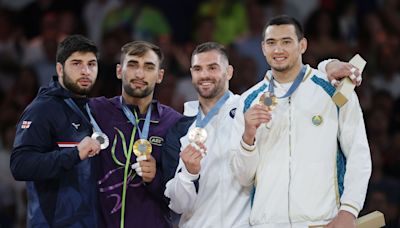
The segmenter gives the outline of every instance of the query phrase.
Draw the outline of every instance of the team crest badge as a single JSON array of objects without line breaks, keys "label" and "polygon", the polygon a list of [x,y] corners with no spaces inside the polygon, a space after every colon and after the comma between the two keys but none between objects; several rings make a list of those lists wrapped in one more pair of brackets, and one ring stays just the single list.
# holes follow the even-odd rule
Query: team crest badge
[{"label": "team crest badge", "polygon": [[313,125],[318,126],[322,124],[323,120],[322,116],[318,115],[316,115],[312,117],[312,121]]}]

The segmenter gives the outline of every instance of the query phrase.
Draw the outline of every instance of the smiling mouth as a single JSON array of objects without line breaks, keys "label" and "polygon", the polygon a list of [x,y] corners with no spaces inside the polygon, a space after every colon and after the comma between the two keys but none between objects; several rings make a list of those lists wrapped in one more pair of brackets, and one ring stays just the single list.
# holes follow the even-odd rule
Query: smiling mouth
[{"label": "smiling mouth", "polygon": [[287,57],[273,57],[274,60],[278,62],[281,62],[287,59]]}]

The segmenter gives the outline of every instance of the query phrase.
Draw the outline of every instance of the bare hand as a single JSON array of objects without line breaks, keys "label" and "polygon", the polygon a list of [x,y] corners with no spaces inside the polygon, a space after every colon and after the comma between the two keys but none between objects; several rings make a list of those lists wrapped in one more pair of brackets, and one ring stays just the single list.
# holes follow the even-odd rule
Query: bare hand
[{"label": "bare hand", "polygon": [[349,63],[336,60],[333,60],[326,65],[326,70],[328,78],[329,81],[332,82],[332,80],[335,87],[339,85],[339,81],[343,78],[349,76],[353,83],[358,86],[361,85],[362,77],[361,78],[361,73],[358,68]]},{"label": "bare hand", "polygon": [[86,136],[77,146],[77,148],[79,152],[79,156],[81,160],[83,160],[89,157],[92,157],[96,155],[100,152],[101,148],[100,149],[100,144],[97,140],[93,139],[90,137]]},{"label": "bare hand", "polygon": [[198,145],[194,146],[190,144],[185,147],[183,151],[180,152],[180,156],[184,163],[187,170],[190,174],[197,174],[200,172],[201,166],[200,162],[204,155],[200,150],[206,151],[204,144],[199,143]]},{"label": "bare hand", "polygon": [[327,228],[356,228],[356,219],[354,215],[349,212],[342,210],[338,212],[338,214],[330,223],[325,226]]},{"label": "bare hand", "polygon": [[262,123],[267,123],[272,119],[271,114],[267,106],[259,104],[257,104],[253,106],[244,114],[245,124],[245,130],[243,135],[243,139],[245,143],[249,145],[253,145],[255,138],[256,132],[259,127]]}]

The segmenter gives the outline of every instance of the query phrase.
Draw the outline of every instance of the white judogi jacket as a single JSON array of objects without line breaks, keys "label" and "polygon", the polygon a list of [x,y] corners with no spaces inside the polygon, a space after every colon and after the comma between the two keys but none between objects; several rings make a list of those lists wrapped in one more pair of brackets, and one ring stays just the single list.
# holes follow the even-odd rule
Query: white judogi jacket
[{"label": "white judogi jacket", "polygon": [[[259,98],[268,88],[271,72],[267,73],[266,78],[244,93],[241,97],[240,104],[236,112],[234,132],[232,139],[234,157],[232,161],[232,167],[238,180],[245,186],[255,185],[256,189],[250,219],[251,226],[260,227],[308,227],[308,225],[326,224],[336,216],[339,210],[346,210],[357,216],[363,206],[371,170],[371,158],[365,130],[363,116],[357,96],[354,92],[349,101],[343,106],[339,110],[328,94],[320,85],[326,80],[326,75],[307,66],[306,74],[302,82],[294,93],[288,98],[278,99],[278,104],[272,113],[272,122],[267,125],[263,124],[257,129],[255,146],[243,145],[239,142],[244,131],[244,107],[248,108],[259,102]],[[340,197],[338,172],[343,171],[344,167],[337,162],[338,141],[347,160],[346,169],[344,176],[344,191]],[[275,81],[275,93],[278,97],[283,96],[286,92],[285,86]],[[325,87],[333,89],[329,83],[325,81]]]},{"label": "white judogi jacket", "polygon": [[[230,135],[232,128],[233,116],[232,112],[237,106],[240,96],[231,94],[229,98],[219,111],[205,127],[208,135],[205,145],[207,149],[207,154],[201,161],[201,170],[199,175],[191,175],[186,169],[182,160],[180,159],[175,177],[167,183],[166,187],[165,194],[170,200],[169,207],[177,213],[182,214],[179,225],[179,227],[200,228],[214,227],[216,228],[249,227],[250,203],[250,191],[253,187],[242,187],[239,182],[235,179],[230,167],[230,163],[232,156],[229,151]],[[193,116],[197,115],[199,108],[199,101],[185,103],[185,116]],[[187,135],[180,139],[183,150],[189,143]],[[196,192],[195,183],[198,178],[198,192]],[[195,127],[195,122],[190,126],[189,130]]]}]

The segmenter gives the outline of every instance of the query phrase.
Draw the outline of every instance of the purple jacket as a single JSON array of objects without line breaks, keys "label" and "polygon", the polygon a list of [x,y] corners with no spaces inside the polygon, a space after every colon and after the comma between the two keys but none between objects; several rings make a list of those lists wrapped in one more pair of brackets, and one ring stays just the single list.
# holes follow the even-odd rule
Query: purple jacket
[{"label": "purple jacket", "polygon": [[[126,160],[123,148],[123,144],[120,133],[118,131],[122,132],[126,143],[126,150],[128,150],[133,126],[128,120],[123,111],[118,96],[110,99],[103,97],[93,99],[89,102],[91,110],[98,124],[102,130],[110,138],[110,145],[105,149],[100,152],[98,167],[99,174],[97,184],[99,195],[101,214],[103,227],[119,227],[120,225],[124,171]],[[152,156],[157,160],[157,169],[155,179],[150,183],[144,184],[141,177],[136,174],[133,178],[134,170],[129,168],[128,185],[126,193],[125,208],[125,227],[171,227],[171,223],[170,219],[168,206],[164,198],[164,191],[165,187],[162,180],[163,176],[161,170],[162,165],[161,160],[162,146],[165,140],[167,130],[176,122],[181,118],[181,114],[169,107],[153,101],[152,106],[151,120],[148,139],[152,145]],[[144,122],[145,114],[139,116],[139,125],[141,129]],[[132,153],[129,166],[136,162],[136,156]],[[115,160],[113,157],[112,148],[115,148]],[[135,137],[135,142],[139,137],[137,131]],[[136,108],[138,107],[132,106],[129,108]]]}]

